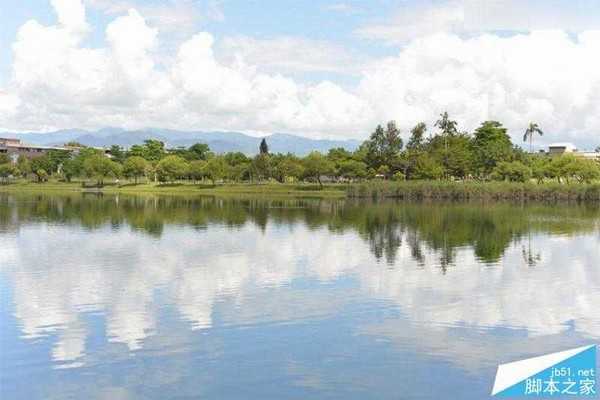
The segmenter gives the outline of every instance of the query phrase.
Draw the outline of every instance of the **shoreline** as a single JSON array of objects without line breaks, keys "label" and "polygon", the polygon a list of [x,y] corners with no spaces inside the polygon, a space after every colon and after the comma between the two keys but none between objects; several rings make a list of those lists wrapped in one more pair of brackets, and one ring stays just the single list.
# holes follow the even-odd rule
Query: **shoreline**
[{"label": "shoreline", "polygon": [[82,187],[81,182],[49,182],[39,183],[23,181],[0,185],[0,192],[8,193],[27,192],[66,192],[81,193],[191,195],[218,196],[223,197],[246,195],[270,197],[348,199],[456,200],[529,201],[555,201],[600,202],[600,183],[589,184],[527,183],[503,182],[459,182],[437,181],[376,181],[347,184],[327,184],[320,188],[315,184],[246,183],[213,185],[184,183],[180,184],[141,184],[107,185],[101,188]]}]

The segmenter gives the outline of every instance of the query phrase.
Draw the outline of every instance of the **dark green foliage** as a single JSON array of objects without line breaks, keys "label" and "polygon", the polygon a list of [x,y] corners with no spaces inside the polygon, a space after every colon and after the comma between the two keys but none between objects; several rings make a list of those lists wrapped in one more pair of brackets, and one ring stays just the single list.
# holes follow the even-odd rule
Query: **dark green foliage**
[{"label": "dark green foliage", "polygon": [[269,149],[265,138],[263,138],[260,143],[259,148],[259,154],[261,155],[265,155],[269,154]]},{"label": "dark green foliage", "polygon": [[363,143],[365,157],[365,161],[368,167],[376,170],[385,165],[390,169],[399,165],[399,158],[403,143],[400,133],[394,121],[389,121],[385,130],[380,124],[371,135],[369,139]]},{"label": "dark green foliage", "polygon": [[505,180],[513,182],[526,182],[530,180],[532,175],[531,169],[521,162],[517,161],[510,162],[502,161],[497,164],[492,173],[492,179],[501,181]]},{"label": "dark green foliage", "polygon": [[83,162],[83,169],[87,177],[96,179],[98,185],[101,186],[104,184],[104,180],[109,177],[114,178],[118,178],[122,172],[122,166],[119,164],[100,154],[96,154],[86,158]]},{"label": "dark green foliage", "polygon": [[406,146],[407,150],[412,151],[418,151],[423,149],[423,147],[426,131],[427,133],[427,127],[425,123],[421,122],[414,127],[411,131],[411,135],[409,141]]},{"label": "dark green foliage", "polygon": [[160,182],[172,182],[185,177],[188,173],[188,164],[185,159],[179,156],[171,155],[166,157],[159,162],[156,167],[156,173],[157,177]]},{"label": "dark green foliage", "polygon": [[334,163],[318,152],[311,152],[308,156],[304,158],[303,162],[305,174],[306,177],[316,180],[322,188],[322,176],[330,176],[334,174],[335,168]]},{"label": "dark green foliage", "polygon": [[118,145],[112,145],[110,148],[109,153],[112,157],[113,160],[119,163],[123,163],[125,161],[126,157],[126,153],[122,147]]},{"label": "dark green foliage", "polygon": [[136,184],[138,183],[138,179],[146,174],[149,166],[148,162],[144,158],[137,156],[131,156],[126,159],[123,165],[123,173],[125,177],[130,178],[134,178]]},{"label": "dark green foliage", "polygon": [[496,164],[502,161],[510,161],[513,156],[513,146],[506,129],[498,121],[486,121],[475,131],[473,141],[474,168],[478,175],[485,178],[490,175]]}]

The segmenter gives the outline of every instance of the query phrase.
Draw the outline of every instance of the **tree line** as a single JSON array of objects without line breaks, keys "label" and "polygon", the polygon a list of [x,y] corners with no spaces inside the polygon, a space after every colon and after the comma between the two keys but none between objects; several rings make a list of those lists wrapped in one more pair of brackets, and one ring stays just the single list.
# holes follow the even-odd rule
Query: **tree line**
[{"label": "tree line", "polygon": [[460,131],[457,122],[443,112],[430,133],[426,123],[420,123],[411,129],[406,145],[395,122],[390,120],[385,126],[379,125],[355,151],[338,148],[330,149],[326,155],[315,151],[302,158],[292,154],[272,154],[265,139],[261,141],[258,155],[250,157],[240,152],[217,154],[211,152],[208,144],[198,143],[189,147],[167,148],[163,142],[156,140],[146,140],[143,144],[133,145],[128,150],[114,144],[109,150],[110,158],[101,150],[72,143],[66,144],[80,149],[76,152],[53,150],[42,156],[30,160],[22,156],[13,165],[6,155],[0,155],[0,177],[6,178],[10,176],[32,177],[41,182],[53,176],[69,181],[75,178],[93,179],[101,186],[106,179],[127,178],[137,183],[143,180],[168,183],[184,180],[198,182],[207,180],[213,182],[261,182],[265,181],[290,182],[315,182],[322,186],[323,181],[352,182],[372,179],[393,180],[490,180],[523,182],[534,180],[540,183],[551,180],[568,183],[575,182],[587,183],[600,179],[600,163],[567,154],[551,157],[546,154],[531,152],[534,135],[544,135],[538,124],[530,123],[525,132],[523,141],[529,141],[530,153],[513,143],[504,126],[498,121],[485,121],[473,132]]}]

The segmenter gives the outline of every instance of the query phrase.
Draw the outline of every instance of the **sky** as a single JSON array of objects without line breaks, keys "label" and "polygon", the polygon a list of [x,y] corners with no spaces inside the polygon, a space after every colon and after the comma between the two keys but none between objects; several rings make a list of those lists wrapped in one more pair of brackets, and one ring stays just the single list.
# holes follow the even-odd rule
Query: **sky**
[{"label": "sky", "polygon": [[258,135],[280,132],[315,138],[366,138],[378,123],[395,120],[406,138],[412,126],[424,120],[431,127],[441,112],[447,111],[463,131],[472,131],[484,120],[501,120],[515,141],[520,141],[529,121],[538,122],[545,133],[537,145],[569,140],[582,149],[600,146],[600,3],[596,0],[325,0],[319,1],[261,0],[0,0],[0,131],[39,132],[74,128],[95,130],[105,127],[238,131]]}]

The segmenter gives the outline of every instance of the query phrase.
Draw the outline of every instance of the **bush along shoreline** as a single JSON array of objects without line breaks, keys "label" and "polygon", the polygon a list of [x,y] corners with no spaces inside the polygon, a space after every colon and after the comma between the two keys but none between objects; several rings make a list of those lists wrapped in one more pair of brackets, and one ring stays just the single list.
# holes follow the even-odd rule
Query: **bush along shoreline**
[{"label": "bush along shoreline", "polygon": [[592,184],[566,184],[550,183],[538,184],[530,182],[525,183],[517,182],[454,182],[432,181],[392,182],[369,182],[349,185],[346,191],[347,198],[367,199],[384,199],[388,198],[414,200],[428,199],[439,200],[510,200],[553,201],[573,201],[600,202],[600,183]]}]

